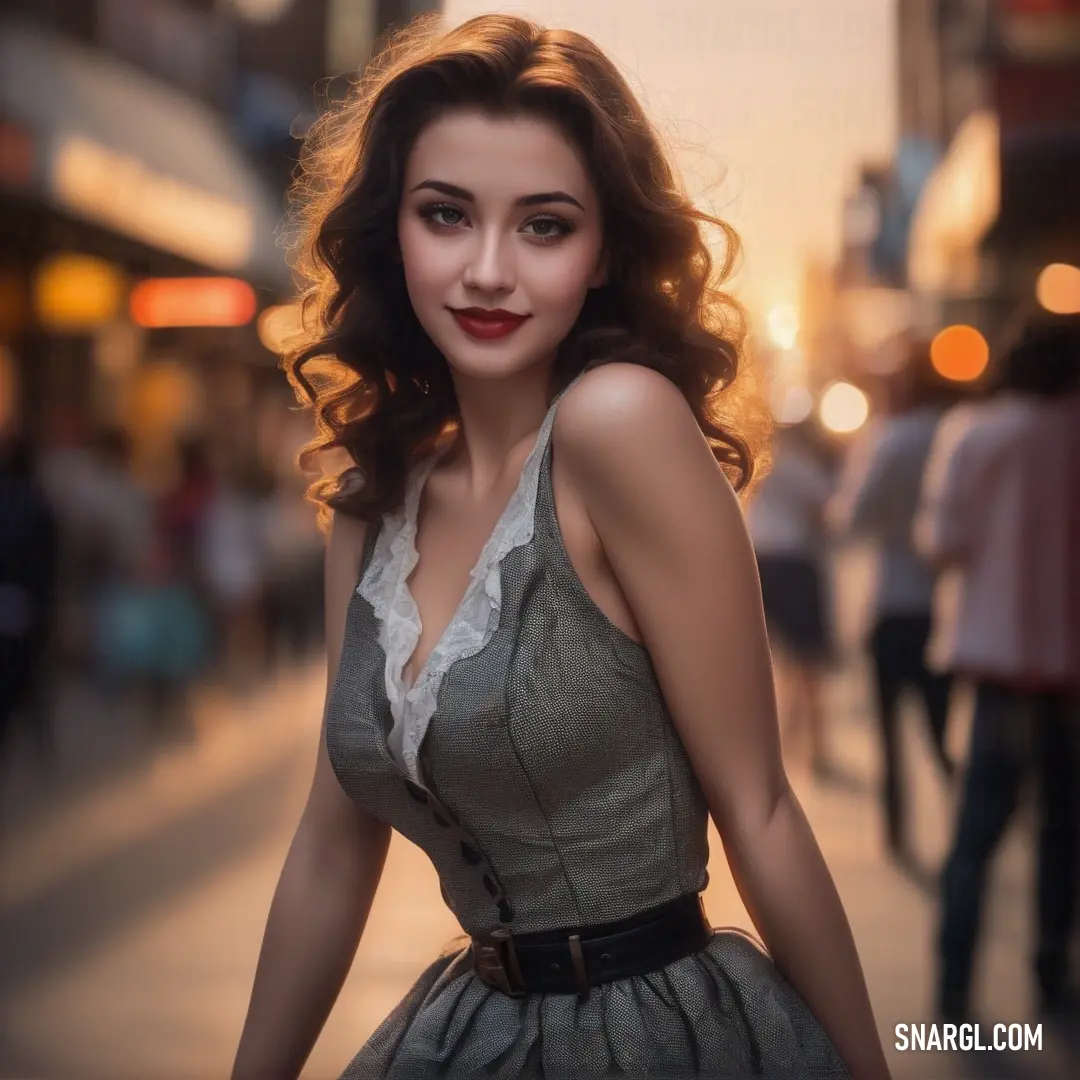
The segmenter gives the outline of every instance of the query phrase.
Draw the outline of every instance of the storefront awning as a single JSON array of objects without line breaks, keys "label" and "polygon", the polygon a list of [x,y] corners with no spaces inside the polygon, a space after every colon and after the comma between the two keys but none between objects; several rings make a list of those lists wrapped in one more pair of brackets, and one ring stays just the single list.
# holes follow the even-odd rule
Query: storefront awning
[{"label": "storefront awning", "polygon": [[274,235],[282,213],[278,199],[241,152],[224,123],[206,105],[132,68],[18,20],[0,20],[0,117],[29,131],[38,150],[33,184],[45,199],[63,210],[211,268],[238,275],[279,291],[288,291],[291,277]]}]

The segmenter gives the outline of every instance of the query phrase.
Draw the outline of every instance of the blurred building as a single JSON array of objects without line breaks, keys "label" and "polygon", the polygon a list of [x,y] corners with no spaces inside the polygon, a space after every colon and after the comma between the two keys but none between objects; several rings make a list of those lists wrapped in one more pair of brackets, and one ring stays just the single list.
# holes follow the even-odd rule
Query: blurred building
[{"label": "blurred building", "polygon": [[[937,33],[918,55],[922,76],[936,75],[938,108],[926,114],[940,142],[942,160],[927,183],[911,225],[908,268],[912,291],[931,300],[942,322],[970,321],[992,337],[1020,305],[1036,302],[1040,273],[1051,264],[1080,265],[1080,0],[969,0],[965,3],[935,4]],[[904,90],[909,100],[915,93],[909,83]]]},{"label": "blurred building", "polygon": [[362,68],[379,33],[433,4],[379,0],[9,0],[0,21],[0,387],[6,387],[0,413],[14,413],[35,431],[84,429],[105,423],[127,427],[154,460],[187,431],[207,431],[241,444],[253,439],[266,399],[288,396],[273,354],[260,344],[255,325],[261,312],[290,298],[293,284],[277,234],[284,214],[284,193],[298,156],[298,141],[321,104]]},{"label": "blurred building", "polygon": [[911,324],[930,334],[954,323],[972,324],[992,341],[1021,306],[1042,303],[1080,307],[1080,295],[1049,297],[1040,277],[1049,265],[1073,282],[1057,292],[1075,292],[1080,266],[1080,0],[905,0],[897,6],[899,139],[894,161],[867,166],[857,180],[846,207],[846,243],[837,275],[840,297],[860,324]]}]

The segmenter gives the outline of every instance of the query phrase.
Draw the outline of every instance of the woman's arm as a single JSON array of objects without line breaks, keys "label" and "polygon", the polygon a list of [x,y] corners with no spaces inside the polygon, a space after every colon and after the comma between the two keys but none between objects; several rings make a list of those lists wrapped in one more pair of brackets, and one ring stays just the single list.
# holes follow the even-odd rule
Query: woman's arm
[{"label": "woman's arm", "polygon": [[[364,813],[342,790],[327,756],[324,721],[312,787],[272,901],[249,1008],[232,1073],[232,1080],[294,1080],[298,1077],[338,996],[352,964],[382,872],[390,838],[389,827]],[[337,516],[327,548],[325,577],[329,700],[339,664],[348,604],[354,590],[363,547],[365,526]]]},{"label": "woman's arm", "polygon": [[667,379],[641,366],[613,363],[586,374],[564,398],[556,418],[556,444],[569,480],[581,492],[594,526],[639,625],[666,698],[717,825],[740,895],[777,965],[821,1022],[856,1080],[880,1080],[889,1076],[852,935],[834,886],[804,814],[788,784],[781,757],[771,666],[755,564],[739,504],[679,391]]}]

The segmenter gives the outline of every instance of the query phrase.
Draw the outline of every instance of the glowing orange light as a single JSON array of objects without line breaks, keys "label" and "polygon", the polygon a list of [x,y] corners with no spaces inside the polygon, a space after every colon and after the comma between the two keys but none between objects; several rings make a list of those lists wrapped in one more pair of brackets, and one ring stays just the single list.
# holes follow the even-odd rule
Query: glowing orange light
[{"label": "glowing orange light", "polygon": [[934,339],[931,345],[931,361],[934,368],[942,377],[950,380],[964,382],[975,380],[983,373],[989,362],[989,346],[982,334],[974,327],[963,325],[954,325],[942,330]]},{"label": "glowing orange light", "polygon": [[1045,267],[1038,277],[1036,291],[1039,302],[1047,311],[1058,314],[1068,315],[1080,313],[1080,268],[1066,264],[1057,263]]},{"label": "glowing orange light", "polygon": [[257,299],[251,286],[239,279],[216,277],[202,278],[165,278],[143,280],[132,290],[130,301],[130,316],[137,325],[148,328],[182,327],[243,326],[252,319],[257,307]]},{"label": "glowing orange light", "polygon": [[124,277],[115,266],[99,258],[78,253],[59,253],[45,260],[38,269],[34,281],[34,302],[39,320],[48,329],[63,332],[89,332],[112,321],[123,308],[125,285]]}]

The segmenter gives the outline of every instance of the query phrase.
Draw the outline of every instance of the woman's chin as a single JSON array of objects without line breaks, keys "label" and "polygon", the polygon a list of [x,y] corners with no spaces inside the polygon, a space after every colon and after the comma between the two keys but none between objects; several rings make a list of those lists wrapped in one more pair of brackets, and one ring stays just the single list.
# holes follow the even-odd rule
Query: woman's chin
[{"label": "woman's chin", "polygon": [[485,346],[482,350],[458,349],[443,352],[452,372],[463,378],[479,380],[502,380],[521,375],[539,367],[547,366],[547,358],[538,357],[533,354],[522,355],[521,350],[506,346],[491,348]]}]

